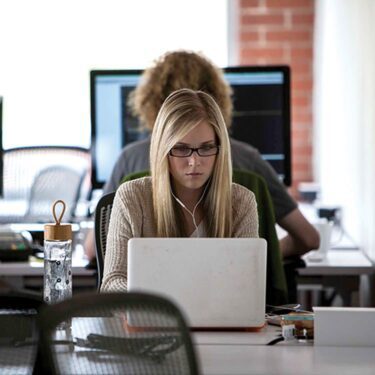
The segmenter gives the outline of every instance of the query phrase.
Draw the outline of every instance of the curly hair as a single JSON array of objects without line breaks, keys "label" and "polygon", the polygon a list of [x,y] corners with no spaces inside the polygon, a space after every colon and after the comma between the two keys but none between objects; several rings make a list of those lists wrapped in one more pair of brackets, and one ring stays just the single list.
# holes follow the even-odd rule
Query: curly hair
[{"label": "curly hair", "polygon": [[221,110],[227,127],[231,126],[232,104],[231,98],[232,92],[230,85],[226,81],[221,70],[213,65],[206,57],[199,53],[181,50],[181,51],[168,52],[155,61],[154,65],[144,71],[140,82],[134,91],[132,91],[129,97],[128,105],[133,115],[139,117],[142,126],[152,130],[159,110],[166,98],[173,92],[179,89],[186,88],[206,92],[214,98]]}]

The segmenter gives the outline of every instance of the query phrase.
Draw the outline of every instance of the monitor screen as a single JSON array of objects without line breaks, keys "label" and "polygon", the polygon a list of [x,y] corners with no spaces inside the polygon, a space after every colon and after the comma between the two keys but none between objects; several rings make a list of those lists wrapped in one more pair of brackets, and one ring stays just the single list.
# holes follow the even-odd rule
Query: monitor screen
[{"label": "monitor screen", "polygon": [[[253,67],[233,67],[224,69],[224,74],[233,90],[233,117],[230,133],[233,138],[246,142],[258,149],[264,159],[270,163],[283,182],[289,186],[291,182],[290,121],[290,72],[287,66],[257,66]],[[92,70],[91,75],[91,98],[92,180],[93,188],[101,188],[109,178],[115,162],[123,147],[131,142],[147,137],[147,132],[139,130],[137,118],[133,117],[127,105],[128,94],[136,87],[142,73],[142,70]]]}]

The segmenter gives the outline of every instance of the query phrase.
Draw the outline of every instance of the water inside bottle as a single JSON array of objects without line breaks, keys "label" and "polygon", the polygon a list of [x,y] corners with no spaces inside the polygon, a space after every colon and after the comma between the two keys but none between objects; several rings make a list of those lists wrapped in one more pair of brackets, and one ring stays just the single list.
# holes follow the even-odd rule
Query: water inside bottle
[{"label": "water inside bottle", "polygon": [[48,303],[56,303],[72,296],[72,275],[71,258],[70,241],[45,241],[45,248],[44,271],[44,300]]}]

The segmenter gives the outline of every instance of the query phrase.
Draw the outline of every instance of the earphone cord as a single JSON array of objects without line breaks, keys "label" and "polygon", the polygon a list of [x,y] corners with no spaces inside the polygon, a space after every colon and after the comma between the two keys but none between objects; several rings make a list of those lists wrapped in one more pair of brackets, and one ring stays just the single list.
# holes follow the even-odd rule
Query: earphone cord
[{"label": "earphone cord", "polygon": [[201,202],[204,196],[208,186],[208,182],[200,198],[196,204],[192,212],[189,210],[181,200],[177,198],[173,192],[174,191],[171,191],[172,195],[179,204],[191,215],[193,220],[193,224],[197,232],[198,237],[199,237],[199,233],[195,218],[195,212],[198,206]]}]

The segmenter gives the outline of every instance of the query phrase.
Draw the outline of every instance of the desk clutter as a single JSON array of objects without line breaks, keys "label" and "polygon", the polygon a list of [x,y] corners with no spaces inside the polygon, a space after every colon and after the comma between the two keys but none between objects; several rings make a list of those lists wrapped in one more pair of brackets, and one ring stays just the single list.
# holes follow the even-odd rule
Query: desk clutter
[{"label": "desk clutter", "polygon": [[29,256],[33,254],[31,233],[24,231],[18,231],[12,230],[7,227],[0,227],[0,261],[5,262],[23,261],[27,261]]},{"label": "desk clutter", "polygon": [[274,312],[267,315],[267,321],[271,324],[282,326],[282,334],[277,338],[267,344],[272,345],[282,341],[312,341],[316,346],[353,347],[375,347],[375,331],[371,328],[375,327],[375,308],[332,307],[313,307],[314,312],[303,311],[291,308],[288,305],[279,307],[280,314],[277,313],[277,308]]}]

